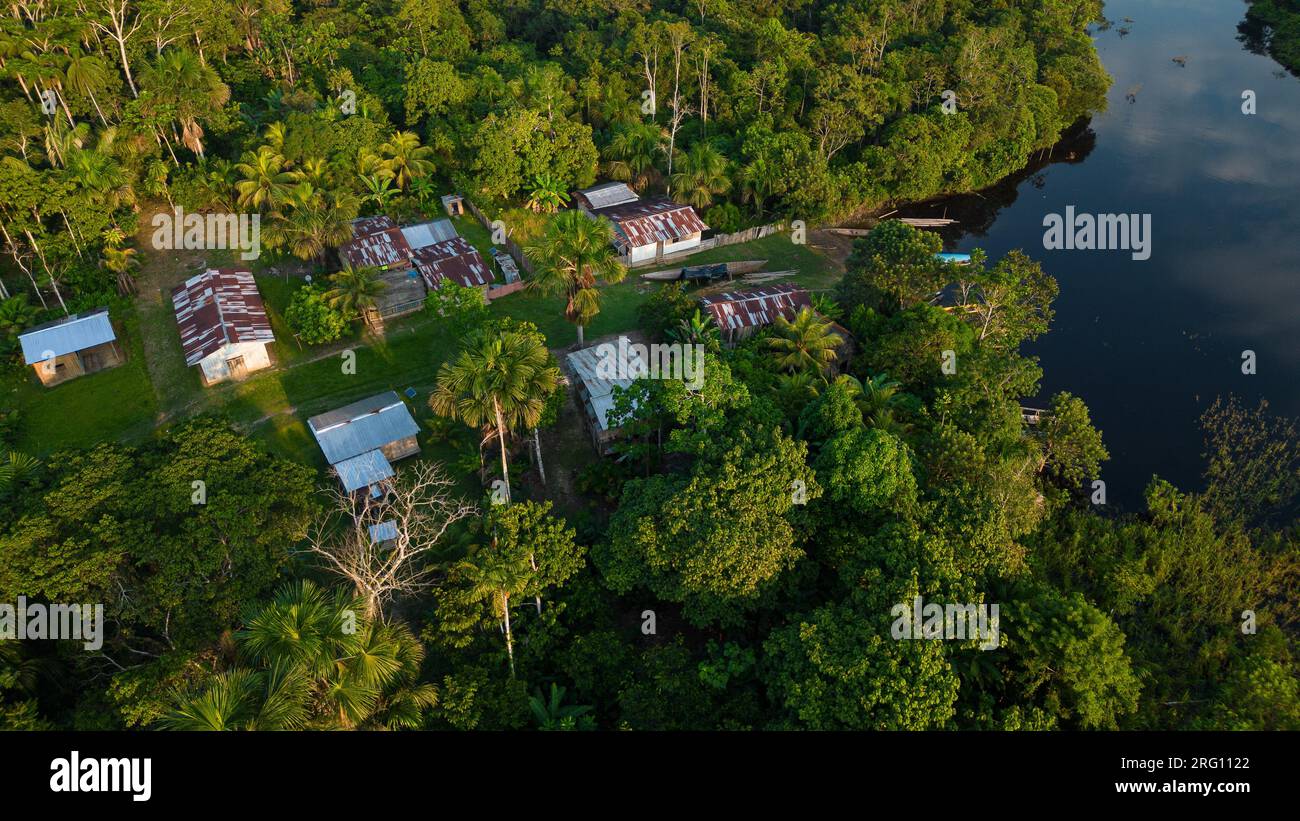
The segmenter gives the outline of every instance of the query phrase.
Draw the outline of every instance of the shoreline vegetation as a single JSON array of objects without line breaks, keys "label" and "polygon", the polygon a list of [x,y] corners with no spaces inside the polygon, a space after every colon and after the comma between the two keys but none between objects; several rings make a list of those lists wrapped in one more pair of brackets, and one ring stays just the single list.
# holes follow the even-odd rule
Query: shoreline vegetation
[{"label": "shoreline vegetation", "polygon": [[[0,93],[0,269],[4,407],[0,409],[0,602],[102,602],[109,625],[94,653],[36,636],[0,643],[0,729],[884,730],[1300,729],[1296,628],[1300,621],[1300,539],[1294,527],[1300,447],[1293,422],[1224,398],[1205,415],[1205,489],[1193,493],[1153,477],[1139,512],[1106,507],[1103,466],[1111,457],[1082,397],[1061,392],[1027,415],[1043,371],[1021,346],[1050,330],[1057,282],[1025,253],[944,264],[941,235],[885,219],[866,236],[821,249],[781,234],[699,253],[692,264],[761,258],[805,292],[796,309],[727,342],[688,287],[645,284],[618,263],[611,224],[567,211],[571,191],[607,178],[690,205],[719,233],[782,220],[822,226],[897,200],[924,210],[938,195],[985,191],[1033,168],[1064,139],[1086,154],[1089,115],[1104,106],[1109,82],[1087,30],[1102,14],[1099,0],[879,0],[659,0],[613,5],[572,0],[386,0],[371,4],[52,1],[7,27]],[[448,193],[464,193],[526,251],[534,286],[489,303],[477,288],[440,287],[416,313],[374,330],[364,319],[383,291],[378,270],[339,264],[355,217],[385,215],[400,225],[439,216]],[[251,265],[276,336],[272,369],[208,389],[184,361],[168,294],[198,268],[238,264],[238,250],[157,250],[145,216],[172,205],[193,213],[257,215],[264,253]],[[394,390],[419,427],[377,495],[342,493],[304,419]],[[639,379],[610,393],[611,454],[596,454],[582,396],[560,371],[573,344],[618,339],[703,350],[704,380]],[[43,321],[106,304],[125,336],[127,363],[45,390],[18,360],[16,335]],[[943,613],[996,613],[997,640],[926,634],[934,605]],[[473,217],[454,216],[454,229],[486,258],[493,238]],[[894,612],[915,601],[921,635],[898,641]]]}]

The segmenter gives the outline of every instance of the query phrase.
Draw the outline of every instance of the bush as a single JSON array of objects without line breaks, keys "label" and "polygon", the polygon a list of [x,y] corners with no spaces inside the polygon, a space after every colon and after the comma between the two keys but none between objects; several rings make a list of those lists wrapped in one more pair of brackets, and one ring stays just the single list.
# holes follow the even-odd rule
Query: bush
[{"label": "bush", "polygon": [[348,328],[348,324],[343,314],[326,303],[322,296],[322,290],[315,285],[303,287],[296,292],[285,311],[285,319],[291,329],[303,343],[310,345],[324,344],[336,341],[342,337]]},{"label": "bush", "polygon": [[444,280],[437,289],[430,292],[426,298],[425,305],[427,310],[436,315],[447,319],[447,327],[456,338],[462,338],[468,333],[479,329],[487,319],[489,313],[486,298],[480,288],[463,286],[449,280]]},{"label": "bush", "polygon": [[704,222],[718,234],[732,233],[740,230],[744,225],[744,219],[739,207],[732,203],[723,203],[707,209],[703,215]]},{"label": "bush", "polygon": [[681,321],[690,317],[698,307],[694,298],[687,294],[683,283],[677,282],[664,285],[654,292],[637,308],[639,324],[653,339],[663,339],[666,332],[677,327]]}]

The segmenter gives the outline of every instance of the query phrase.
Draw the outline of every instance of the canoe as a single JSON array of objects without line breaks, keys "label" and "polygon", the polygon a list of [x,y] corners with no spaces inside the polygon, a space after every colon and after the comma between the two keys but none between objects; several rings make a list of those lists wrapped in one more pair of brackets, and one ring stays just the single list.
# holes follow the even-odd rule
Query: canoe
[{"label": "canoe", "polygon": [[760,270],[768,260],[746,260],[695,266],[690,266],[641,274],[642,279],[652,281],[676,281],[680,280],[697,281],[712,281],[727,276],[733,276]]}]

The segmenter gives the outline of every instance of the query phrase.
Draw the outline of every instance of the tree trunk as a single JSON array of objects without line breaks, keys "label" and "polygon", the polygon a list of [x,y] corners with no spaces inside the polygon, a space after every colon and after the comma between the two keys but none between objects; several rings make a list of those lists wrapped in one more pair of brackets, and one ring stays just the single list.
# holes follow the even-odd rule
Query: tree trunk
[{"label": "tree trunk", "polygon": [[506,592],[501,595],[502,600],[503,618],[505,628],[506,640],[511,678],[515,678],[515,668],[513,656],[513,642],[511,625],[509,613],[509,596]]},{"label": "tree trunk", "polygon": [[546,479],[538,429],[535,427],[533,430],[534,444],[537,457],[537,463],[540,477],[544,486],[546,483]]},{"label": "tree trunk", "polygon": [[498,399],[494,398],[493,402],[496,425],[499,442],[506,500],[508,505],[511,500],[508,472],[507,454],[505,440],[506,433]]},{"label": "tree trunk", "polygon": [[584,347],[585,343],[584,336],[584,326],[580,324],[577,325],[578,343],[578,347],[580,348]]}]

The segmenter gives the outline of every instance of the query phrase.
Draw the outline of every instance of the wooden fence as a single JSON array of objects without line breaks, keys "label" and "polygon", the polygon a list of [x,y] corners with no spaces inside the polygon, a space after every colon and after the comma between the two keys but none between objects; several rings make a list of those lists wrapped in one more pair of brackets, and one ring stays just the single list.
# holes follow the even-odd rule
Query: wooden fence
[{"label": "wooden fence", "polygon": [[[509,254],[514,258],[522,270],[531,275],[533,271],[533,266],[524,253],[522,248],[511,237],[505,236],[504,246]],[[481,211],[474,202],[466,197],[463,201],[471,213],[490,234],[493,232],[492,224]]]}]

